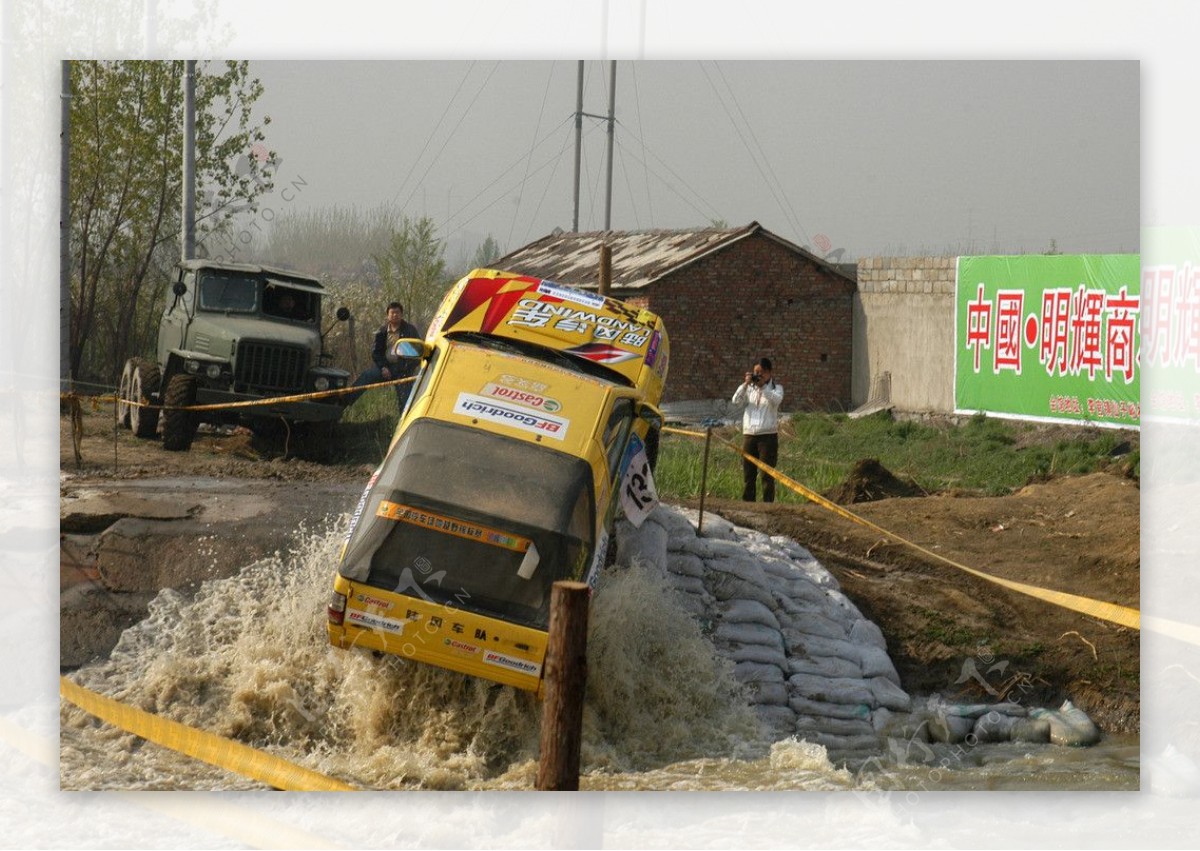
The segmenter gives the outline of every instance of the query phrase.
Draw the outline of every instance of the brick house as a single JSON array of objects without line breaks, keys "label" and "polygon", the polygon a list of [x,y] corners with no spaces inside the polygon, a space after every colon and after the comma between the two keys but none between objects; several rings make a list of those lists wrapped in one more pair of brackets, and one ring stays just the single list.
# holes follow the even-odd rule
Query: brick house
[{"label": "brick house", "polygon": [[495,261],[492,266],[594,291],[597,287],[601,244],[612,248],[611,295],[630,303],[647,307],[663,317],[671,342],[671,364],[664,402],[728,398],[756,359],[764,355],[773,359],[776,376],[785,387],[785,410],[849,410],[851,402],[853,300],[856,288],[854,276],[754,223],[730,229],[623,231],[550,234]]}]

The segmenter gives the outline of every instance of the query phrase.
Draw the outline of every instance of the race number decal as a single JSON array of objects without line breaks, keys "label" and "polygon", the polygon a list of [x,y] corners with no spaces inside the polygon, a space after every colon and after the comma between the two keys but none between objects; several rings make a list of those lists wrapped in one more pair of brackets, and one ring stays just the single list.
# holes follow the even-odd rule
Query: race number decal
[{"label": "race number decal", "polygon": [[635,434],[630,437],[623,461],[624,473],[621,480],[620,493],[621,504],[626,518],[636,527],[640,527],[645,519],[658,503],[658,498],[651,469],[643,441]]}]

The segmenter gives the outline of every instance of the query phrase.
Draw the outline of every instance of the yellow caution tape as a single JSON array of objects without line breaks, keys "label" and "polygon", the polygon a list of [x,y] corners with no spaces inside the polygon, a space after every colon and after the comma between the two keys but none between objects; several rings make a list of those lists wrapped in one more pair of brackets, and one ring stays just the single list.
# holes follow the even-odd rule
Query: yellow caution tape
[{"label": "yellow caution tape", "polygon": [[149,741],[194,758],[286,791],[357,791],[356,787],[235,741],[152,714],[91,691],[65,678],[60,676],[60,694],[67,700],[100,719]]},{"label": "yellow caution tape", "polygon": [[[236,402],[186,406],[177,406],[157,405],[147,402],[128,400],[120,400],[117,395],[89,397],[95,411],[100,401],[113,402],[123,401],[128,406],[152,409],[179,411],[204,411],[263,406],[321,399],[379,388],[392,386],[415,381],[416,375],[375,383],[308,393],[258,399]],[[62,399],[72,399],[76,394],[60,394]]]},{"label": "yellow caution tape", "polygon": [[[873,523],[836,504],[797,482],[776,469],[745,453],[730,440],[716,434],[717,439],[787,487],[811,501],[847,519],[912,548],[921,553],[977,577],[1017,592],[1075,611],[1133,629],[1140,629],[1140,612],[1136,609],[1000,578],[969,567],[923,547]],[[695,437],[705,437],[705,433],[665,427],[663,431]]]}]

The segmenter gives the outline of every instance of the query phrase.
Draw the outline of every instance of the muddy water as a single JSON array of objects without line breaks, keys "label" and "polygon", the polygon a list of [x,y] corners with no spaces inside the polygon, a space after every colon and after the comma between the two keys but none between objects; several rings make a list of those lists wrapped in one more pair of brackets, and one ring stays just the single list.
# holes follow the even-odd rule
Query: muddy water
[{"label": "muddy water", "polygon": [[[530,694],[404,660],[333,649],[325,639],[324,608],[345,529],[341,526],[302,535],[291,552],[254,563],[233,577],[207,582],[191,597],[165,590],[152,601],[148,618],[126,632],[109,658],[72,674],[79,683],[130,704],[241,741],[362,787],[373,789],[530,789],[535,781],[540,705]],[[656,576],[628,567],[607,576],[592,608],[581,786],[593,790],[852,790],[860,792],[954,789],[1137,789],[1137,740],[1117,737],[1087,750],[990,744],[970,749],[923,745],[894,746],[857,772],[834,766],[822,748],[800,741],[763,741],[752,713],[740,699],[730,664],[715,657],[692,617],[672,604],[672,596]],[[261,785],[123,734],[64,702],[61,712],[60,783],[64,790],[255,790]]]}]

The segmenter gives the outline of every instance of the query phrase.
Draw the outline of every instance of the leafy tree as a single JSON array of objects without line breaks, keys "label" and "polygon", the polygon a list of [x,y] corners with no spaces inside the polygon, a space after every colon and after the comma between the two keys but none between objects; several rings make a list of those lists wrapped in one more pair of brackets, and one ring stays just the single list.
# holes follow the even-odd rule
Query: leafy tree
[{"label": "leafy tree", "polygon": [[478,246],[472,258],[470,269],[481,268],[488,268],[497,259],[502,256],[503,252],[499,245],[489,233],[483,243]]},{"label": "leafy tree", "polygon": [[432,218],[424,217],[414,220],[404,217],[398,229],[393,233],[387,252],[374,257],[385,299],[399,301],[405,305],[406,317],[420,328],[430,321],[448,284],[445,258],[445,243],[435,235],[435,227]]},{"label": "leafy tree", "polygon": [[[71,63],[71,293],[69,354],[71,374],[115,381],[125,359],[130,355],[153,351],[166,274],[179,255],[182,187],[183,61],[76,61]],[[255,199],[272,188],[269,175],[277,158],[264,145],[263,127],[252,122],[251,110],[263,89],[258,80],[249,77],[247,62],[196,63],[196,192],[204,201],[197,213],[197,243],[227,226],[235,213],[255,210]]]}]

